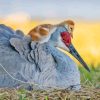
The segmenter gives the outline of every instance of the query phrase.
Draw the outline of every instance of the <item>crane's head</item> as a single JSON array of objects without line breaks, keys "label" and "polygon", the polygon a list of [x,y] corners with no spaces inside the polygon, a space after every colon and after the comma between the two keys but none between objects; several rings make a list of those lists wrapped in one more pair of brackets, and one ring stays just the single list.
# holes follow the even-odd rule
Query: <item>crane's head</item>
[{"label": "crane's head", "polygon": [[71,20],[67,20],[62,22],[58,25],[64,25],[66,27],[67,25],[67,28],[72,38],[73,38],[73,32],[75,23]]},{"label": "crane's head", "polygon": [[71,40],[73,37],[74,23],[74,22],[70,20],[66,20],[68,21],[65,21],[57,25],[58,26],[54,28],[56,28],[53,32],[52,34],[51,32],[51,36],[49,41],[53,43],[52,44],[56,47],[60,48],[68,52],[73,56],[83,65],[86,70],[90,72],[90,70],[87,65],[76,50],[72,44]]}]

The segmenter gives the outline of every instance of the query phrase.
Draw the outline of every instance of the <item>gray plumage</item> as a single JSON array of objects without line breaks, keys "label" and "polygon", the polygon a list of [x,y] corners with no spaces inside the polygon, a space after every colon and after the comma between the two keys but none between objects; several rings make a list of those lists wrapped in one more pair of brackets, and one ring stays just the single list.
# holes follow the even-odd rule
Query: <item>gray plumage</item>
[{"label": "gray plumage", "polygon": [[[21,31],[15,31],[8,27],[4,25],[0,25],[0,64],[15,78],[21,80],[25,82],[32,82],[37,84],[39,84],[33,87],[35,89],[48,89],[52,88],[53,90],[56,86],[56,88],[65,89],[73,89],[77,90],[80,89],[80,74],[76,64],[75,63],[71,58],[60,51],[53,46],[53,36],[51,36],[51,38],[48,42],[41,44],[40,44],[36,42],[32,42],[30,37],[29,36],[25,36]],[[0,87],[17,87],[24,83],[22,83],[18,81],[11,78],[4,70],[0,65]],[[59,28],[58,32],[56,29],[56,33],[58,34],[59,30],[62,30]]]}]

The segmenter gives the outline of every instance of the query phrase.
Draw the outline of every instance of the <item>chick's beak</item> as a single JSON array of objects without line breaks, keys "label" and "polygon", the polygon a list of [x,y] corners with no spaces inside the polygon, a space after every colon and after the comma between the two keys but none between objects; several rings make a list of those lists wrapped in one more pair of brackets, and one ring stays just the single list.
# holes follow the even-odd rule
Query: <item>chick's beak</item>
[{"label": "chick's beak", "polygon": [[70,33],[72,38],[73,38],[73,32]]}]

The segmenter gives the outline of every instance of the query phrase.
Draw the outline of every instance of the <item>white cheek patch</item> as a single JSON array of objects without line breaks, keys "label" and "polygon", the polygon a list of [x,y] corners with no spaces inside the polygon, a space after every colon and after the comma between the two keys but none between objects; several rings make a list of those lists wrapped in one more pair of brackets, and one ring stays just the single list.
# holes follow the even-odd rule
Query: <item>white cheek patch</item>
[{"label": "white cheek patch", "polygon": [[63,43],[61,38],[60,36],[58,40],[57,47],[58,47],[65,50],[69,52],[70,51],[68,47]]}]

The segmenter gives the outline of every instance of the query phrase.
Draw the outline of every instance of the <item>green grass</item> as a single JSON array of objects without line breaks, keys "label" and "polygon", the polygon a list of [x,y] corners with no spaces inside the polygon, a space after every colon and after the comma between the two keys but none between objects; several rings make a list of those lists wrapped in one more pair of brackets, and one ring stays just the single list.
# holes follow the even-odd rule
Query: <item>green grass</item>
[{"label": "green grass", "polygon": [[92,86],[93,87],[94,86],[96,88],[100,88],[100,67],[95,67],[91,66],[91,69],[90,67],[91,72],[87,72],[83,67],[79,67],[81,75],[81,82],[84,86],[84,84],[88,86]]},{"label": "green grass", "polygon": [[84,68],[80,66],[79,69],[81,74],[81,78],[82,90],[81,90],[78,92],[69,92],[65,90],[55,90],[51,92],[43,91],[28,91],[23,88],[17,89],[19,90],[15,89],[0,89],[0,100],[100,100],[100,67],[95,67],[91,66],[91,71],[90,73],[85,70]]}]

